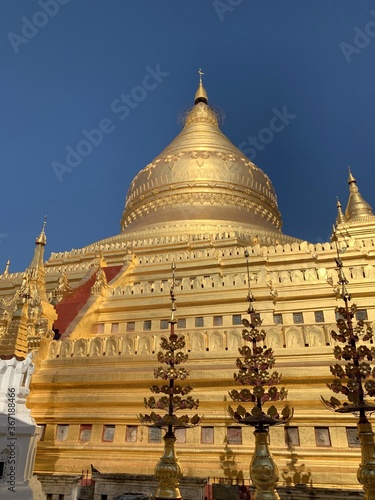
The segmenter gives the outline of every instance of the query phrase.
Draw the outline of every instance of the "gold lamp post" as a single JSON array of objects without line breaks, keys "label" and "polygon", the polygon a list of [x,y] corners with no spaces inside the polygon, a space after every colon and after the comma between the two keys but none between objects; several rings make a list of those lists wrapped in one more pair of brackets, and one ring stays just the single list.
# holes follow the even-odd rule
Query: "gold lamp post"
[{"label": "gold lamp post", "polygon": [[375,356],[375,348],[359,343],[361,341],[365,342],[371,340],[373,336],[371,328],[359,319],[354,326],[353,322],[357,309],[355,304],[350,305],[351,297],[345,286],[349,283],[344,274],[342,260],[340,259],[336,233],[334,227],[333,239],[336,243],[337,255],[336,261],[338,276],[338,291],[345,305],[336,309],[338,315],[337,326],[338,332],[332,331],[331,335],[334,340],[345,345],[342,347],[337,344],[334,348],[334,356],[340,362],[330,367],[331,372],[335,377],[332,383],[326,385],[335,393],[341,393],[347,398],[347,402],[343,402],[332,396],[328,401],[322,397],[322,401],[327,408],[338,413],[352,413],[358,417],[357,428],[360,441],[362,459],[357,474],[358,480],[363,486],[365,493],[365,500],[375,500],[375,450],[374,435],[371,424],[366,416],[375,411],[375,405],[365,400],[366,396],[375,397],[375,369],[370,366],[369,361],[373,361]]},{"label": "gold lamp post", "polygon": [[178,384],[178,380],[183,381],[189,376],[189,372],[184,368],[179,366],[188,359],[188,355],[181,351],[185,346],[185,335],[177,335],[174,330],[177,321],[175,315],[176,311],[174,290],[175,284],[175,265],[173,261],[172,268],[172,283],[170,291],[170,297],[172,302],[170,324],[170,333],[168,338],[162,336],[160,346],[162,350],[157,353],[157,360],[165,366],[160,366],[154,370],[154,376],[163,380],[162,384],[150,386],[150,390],[155,394],[165,394],[157,399],[155,397],[145,398],[144,403],[146,408],[163,410],[167,413],[161,415],[154,412],[147,415],[140,414],[139,418],[142,423],[147,426],[167,429],[164,438],[164,453],[155,467],[155,476],[158,482],[158,488],[155,496],[155,500],[167,499],[172,500],[181,500],[181,496],[179,488],[179,483],[183,475],[175,449],[175,429],[193,427],[198,425],[202,419],[197,414],[190,418],[188,415],[176,416],[175,412],[179,410],[197,409],[200,402],[187,395],[193,390],[193,386]]},{"label": "gold lamp post", "polygon": [[270,372],[275,362],[272,349],[264,346],[266,332],[260,328],[262,321],[255,311],[253,305],[254,298],[250,288],[249,257],[248,251],[244,250],[247,264],[248,284],[248,294],[247,298],[249,305],[247,311],[250,319],[243,319],[244,328],[242,334],[243,338],[246,342],[245,346],[238,349],[242,358],[237,358],[236,363],[239,372],[234,374],[235,382],[240,385],[252,387],[239,390],[233,390],[228,393],[233,401],[250,403],[254,404],[249,413],[244,406],[240,405],[235,409],[228,407],[229,414],[237,423],[254,426],[255,447],[250,466],[250,476],[255,488],[254,500],[276,500],[280,498],[276,490],[276,486],[279,479],[278,469],[269,450],[268,444],[269,432],[269,427],[286,423],[291,418],[293,411],[289,406],[285,406],[280,415],[276,407],[271,404],[265,413],[264,403],[286,399],[287,393],[284,387],[278,390],[276,386],[282,378],[276,371]]}]

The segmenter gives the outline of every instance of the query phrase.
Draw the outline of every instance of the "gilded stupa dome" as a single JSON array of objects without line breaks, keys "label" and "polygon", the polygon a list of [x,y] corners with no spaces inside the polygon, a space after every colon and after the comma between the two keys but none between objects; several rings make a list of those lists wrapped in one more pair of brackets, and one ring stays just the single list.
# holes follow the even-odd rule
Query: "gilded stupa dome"
[{"label": "gilded stupa dome", "polygon": [[155,159],[135,176],[128,191],[121,223],[123,232],[160,228],[193,226],[242,228],[245,232],[258,233],[276,233],[281,236],[281,217],[278,209],[276,194],[268,176],[245,156],[220,130],[217,114],[208,104],[207,94],[200,80],[193,108],[187,113],[183,129],[177,136]]}]

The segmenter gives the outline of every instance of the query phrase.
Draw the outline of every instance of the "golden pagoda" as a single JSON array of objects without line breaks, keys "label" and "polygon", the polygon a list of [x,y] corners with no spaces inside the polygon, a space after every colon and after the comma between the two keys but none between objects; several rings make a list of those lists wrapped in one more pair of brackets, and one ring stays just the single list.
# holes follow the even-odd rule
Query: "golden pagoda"
[{"label": "golden pagoda", "polygon": [[[184,126],[176,138],[133,179],[127,194],[119,234],[75,250],[52,253],[33,282],[43,280],[49,308],[55,307],[57,318],[53,324],[54,338],[41,343],[29,341],[34,333],[22,332],[22,347],[37,356],[28,405],[42,431],[34,469],[48,498],[79,498],[83,471],[92,471],[96,498],[109,499],[128,491],[155,492],[153,472],[163,448],[161,430],[142,426],[136,416],[144,411],[143,402],[153,378],[154,361],[162,336],[168,333],[171,262],[177,263],[175,290],[178,303],[176,332],[185,335],[190,382],[205,417],[199,427],[176,430],[178,456],[185,475],[180,487],[183,499],[202,498],[204,481],[249,482],[249,458],[254,450],[253,430],[235,424],[228,413],[229,391],[235,389],[233,374],[239,347],[243,347],[242,319],[246,314],[246,298],[250,279],[258,313],[262,316],[266,345],[272,347],[294,415],[286,427],[270,428],[271,451],[280,471],[279,498],[308,498],[312,492],[320,499],[362,498],[356,474],[361,455],[354,417],[330,413],[321,405],[320,396],[328,396],[334,343],[330,334],[336,323],[336,309],[339,299],[334,243],[310,243],[284,234],[272,181],[220,131],[218,113],[210,107],[201,76],[193,107],[186,114]],[[355,179],[349,174],[349,203],[344,213],[339,202],[335,233],[358,309],[357,315],[371,326],[375,319],[375,217],[369,204],[360,195]],[[23,273],[10,273],[8,265],[0,280],[0,298],[5,301],[23,287]],[[250,271],[246,273],[245,249]]]}]

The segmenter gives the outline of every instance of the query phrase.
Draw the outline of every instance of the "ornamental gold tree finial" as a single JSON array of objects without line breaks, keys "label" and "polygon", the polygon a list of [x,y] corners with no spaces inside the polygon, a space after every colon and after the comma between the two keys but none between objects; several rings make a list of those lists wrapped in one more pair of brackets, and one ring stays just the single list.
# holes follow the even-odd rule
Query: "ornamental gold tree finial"
[{"label": "ornamental gold tree finial", "polygon": [[237,358],[236,363],[239,372],[234,374],[234,380],[239,385],[250,387],[239,390],[235,389],[228,393],[233,401],[253,404],[249,412],[244,406],[240,405],[235,409],[228,407],[229,415],[238,423],[253,426],[255,430],[255,448],[250,467],[250,476],[256,488],[255,498],[259,500],[280,499],[275,489],[279,479],[277,467],[268,449],[268,441],[269,427],[286,423],[291,418],[293,411],[289,406],[285,406],[280,414],[276,407],[272,405],[265,411],[264,404],[286,399],[287,393],[285,388],[278,389],[276,385],[280,383],[281,377],[277,371],[270,372],[275,363],[272,347],[268,348],[264,344],[266,333],[261,327],[262,321],[259,315],[255,312],[253,304],[254,300],[250,285],[249,259],[249,252],[245,250],[247,268],[248,288],[247,300],[249,304],[247,311],[250,318],[241,320],[244,326],[242,336],[247,345],[238,349],[242,358]]},{"label": "ornamental gold tree finial", "polygon": [[176,301],[174,292],[175,284],[175,264],[173,261],[172,266],[172,283],[170,291],[171,306],[170,329],[170,334],[168,338],[161,337],[160,346],[162,350],[157,353],[157,358],[159,362],[164,364],[164,366],[160,366],[154,370],[154,377],[162,379],[164,383],[150,386],[150,390],[155,394],[166,394],[157,399],[154,397],[145,398],[144,403],[146,408],[161,410],[165,410],[166,413],[162,416],[153,412],[149,415],[140,415],[140,420],[146,425],[150,425],[156,427],[164,427],[168,429],[168,433],[172,432],[175,427],[190,427],[198,425],[200,418],[197,414],[190,418],[186,415],[178,416],[174,413],[179,410],[187,410],[197,409],[199,405],[199,400],[194,400],[189,394],[193,390],[193,386],[176,383],[188,379],[189,373],[184,367],[179,366],[187,361],[189,355],[182,353],[185,346],[185,336],[181,334],[177,335],[174,330],[177,322],[176,317]]},{"label": "ornamental gold tree finial", "polygon": [[178,428],[196,427],[202,419],[197,414],[191,417],[187,415],[177,416],[176,412],[182,410],[193,410],[198,408],[200,402],[189,395],[194,390],[192,386],[176,382],[186,380],[190,373],[180,365],[187,361],[188,355],[183,352],[185,345],[185,336],[176,334],[174,330],[177,322],[176,317],[176,301],[174,292],[175,286],[175,271],[176,267],[173,260],[172,267],[172,284],[170,289],[171,309],[169,337],[161,337],[160,350],[157,355],[157,360],[163,364],[154,370],[154,377],[164,382],[150,386],[151,392],[155,394],[164,394],[156,399],[154,396],[144,399],[145,407],[154,410],[164,410],[164,416],[154,411],[150,414],[140,414],[139,419],[141,423],[150,427],[165,428],[166,432],[164,438],[165,446],[163,455],[155,468],[155,474],[159,486],[154,499],[168,499],[172,500],[181,498],[178,486],[182,475],[182,471],[175,452],[174,445],[176,440],[174,430]]},{"label": "ornamental gold tree finial", "polygon": [[350,305],[351,297],[347,288],[348,282],[343,269],[343,264],[338,248],[336,231],[334,230],[332,239],[335,243],[337,252],[336,264],[339,292],[345,306],[335,308],[338,314],[337,325],[337,331],[331,330],[331,336],[336,343],[344,344],[334,346],[334,356],[339,362],[329,368],[335,379],[326,386],[335,393],[344,395],[347,401],[341,401],[333,396],[328,400],[322,397],[322,402],[329,410],[339,413],[352,413],[359,418],[357,425],[361,447],[362,461],[358,470],[357,476],[365,491],[365,500],[375,500],[375,449],[374,436],[371,425],[366,416],[375,411],[375,405],[365,398],[375,396],[375,369],[369,364],[375,359],[375,349],[362,342],[369,342],[373,338],[372,329],[361,320],[353,321],[358,310],[355,304]]},{"label": "ornamental gold tree finial", "polygon": [[280,383],[281,377],[277,371],[270,372],[275,363],[273,350],[264,345],[266,334],[265,330],[261,328],[262,321],[259,315],[255,312],[253,304],[254,300],[250,285],[250,278],[248,257],[249,253],[245,249],[245,256],[247,264],[248,284],[248,291],[247,300],[249,304],[247,311],[249,318],[241,320],[244,326],[242,333],[243,339],[250,344],[238,349],[242,358],[237,358],[236,362],[239,372],[233,375],[236,383],[245,386],[250,386],[250,389],[233,390],[228,393],[233,401],[253,403],[253,406],[249,413],[241,404],[235,411],[229,406],[229,413],[236,422],[251,425],[260,430],[276,425],[284,423],[291,417],[291,410],[289,406],[285,406],[280,415],[275,405],[270,405],[265,413],[264,403],[279,401],[286,399],[287,393],[285,388],[278,389],[276,385]]}]

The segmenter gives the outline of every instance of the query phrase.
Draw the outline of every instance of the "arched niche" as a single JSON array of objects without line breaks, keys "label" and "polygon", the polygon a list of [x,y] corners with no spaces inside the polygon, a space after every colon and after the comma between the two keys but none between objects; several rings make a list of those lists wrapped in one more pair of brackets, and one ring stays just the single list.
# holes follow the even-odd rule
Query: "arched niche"
[{"label": "arched niche", "polygon": [[90,346],[90,356],[94,356],[93,357],[97,356],[101,356],[103,352],[103,344],[102,339],[98,338],[96,338],[92,340]]},{"label": "arched niche", "polygon": [[218,332],[214,332],[216,333],[212,333],[210,337],[210,350],[214,351],[218,351],[223,350],[224,344],[224,340],[222,334]]},{"label": "arched niche", "polygon": [[227,332],[227,340],[228,350],[238,352],[239,347],[242,347],[243,342],[242,341],[242,337],[239,331],[235,330],[230,330],[232,331]]},{"label": "arched niche", "polygon": [[75,342],[73,354],[74,357],[83,357],[87,356],[87,341],[84,339],[80,339]]},{"label": "arched niche", "polygon": [[310,347],[317,347],[324,346],[326,345],[324,332],[322,327],[314,326],[309,329],[308,334],[308,342]]},{"label": "arched niche", "polygon": [[267,331],[266,336],[265,342],[267,347],[274,349],[281,348],[283,345],[281,333],[279,330],[275,329],[271,329]]},{"label": "arched niche", "polygon": [[106,356],[114,356],[118,354],[119,353],[119,349],[118,340],[117,338],[112,336],[113,337],[109,337],[106,342],[105,351]]},{"label": "arched niche", "polygon": [[126,337],[128,338],[124,338],[123,341],[122,352],[126,355],[133,355],[135,350],[134,347],[134,338],[130,337]]},{"label": "arched niche", "polygon": [[60,353],[60,357],[62,358],[66,358],[71,357],[72,353],[72,342],[69,340],[64,340],[61,345]]},{"label": "arched niche", "polygon": [[205,349],[205,339],[202,333],[198,332],[195,332],[191,334],[191,351],[194,352],[203,352]]},{"label": "arched niche", "polygon": [[304,347],[304,341],[303,337],[302,330],[301,330],[294,328],[290,328],[286,333],[286,344],[288,348],[299,348]]},{"label": "arched niche", "polygon": [[58,357],[61,345],[61,343],[60,341],[52,340],[49,345],[48,353],[48,357],[51,359]]},{"label": "arched niche", "polygon": [[150,354],[151,350],[151,342],[150,338],[145,336],[146,337],[142,337],[139,339],[138,350],[138,354],[142,355],[146,355]]}]

